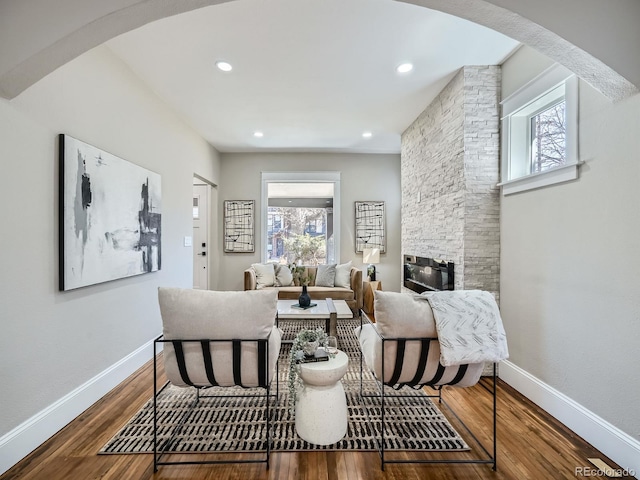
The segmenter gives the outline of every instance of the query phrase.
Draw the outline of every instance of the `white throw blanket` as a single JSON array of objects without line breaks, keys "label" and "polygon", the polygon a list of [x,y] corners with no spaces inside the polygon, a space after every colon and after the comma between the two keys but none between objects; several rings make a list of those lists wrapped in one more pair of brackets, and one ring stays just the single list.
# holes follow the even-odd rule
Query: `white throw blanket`
[{"label": "white throw blanket", "polygon": [[427,292],[422,294],[428,301],[432,308],[439,340],[441,352],[441,364],[447,366],[485,362],[498,362],[509,357],[505,332],[499,310],[494,298],[489,292],[477,290],[453,290],[455,291]]}]

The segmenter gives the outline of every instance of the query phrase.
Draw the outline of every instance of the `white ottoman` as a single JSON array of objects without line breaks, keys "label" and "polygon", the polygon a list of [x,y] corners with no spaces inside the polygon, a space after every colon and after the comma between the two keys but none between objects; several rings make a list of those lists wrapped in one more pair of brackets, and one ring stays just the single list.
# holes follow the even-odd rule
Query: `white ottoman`
[{"label": "white ottoman", "polygon": [[298,397],[295,412],[295,424],[297,434],[304,440],[310,443],[320,445],[329,445],[335,443],[344,437],[347,431],[347,409],[345,393],[340,381],[348,369],[348,356],[343,352],[339,350],[336,356],[327,361],[301,364],[300,369],[300,377],[303,381],[305,386]]}]

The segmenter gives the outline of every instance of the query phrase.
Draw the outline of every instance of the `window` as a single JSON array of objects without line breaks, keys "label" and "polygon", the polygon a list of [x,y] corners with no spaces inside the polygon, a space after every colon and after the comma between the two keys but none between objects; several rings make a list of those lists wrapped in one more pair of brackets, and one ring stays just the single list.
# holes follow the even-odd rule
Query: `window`
[{"label": "window", "polygon": [[531,173],[539,173],[566,164],[566,133],[565,112],[566,102],[564,100],[532,116],[530,129],[531,137]]},{"label": "window", "polygon": [[[286,206],[282,204],[282,199],[270,192],[269,196],[268,217],[282,218],[281,228],[274,228],[268,232],[267,245],[267,261],[275,261],[288,264],[294,263],[306,265],[327,264],[327,246],[331,238],[331,234],[323,229],[322,225],[326,224],[332,213],[333,193],[330,191],[330,197],[323,196],[317,200],[312,198],[297,198],[285,197]],[[286,192],[288,187],[293,188],[300,186],[309,188],[315,184],[281,184],[286,187],[277,189]],[[330,198],[330,203],[326,205],[326,198]],[[320,206],[310,206],[316,203]],[[333,185],[329,184],[332,190]]]},{"label": "window", "polygon": [[263,261],[276,261],[282,263],[294,263],[309,265],[336,263],[339,258],[339,182],[340,174],[336,172],[296,172],[286,173],[264,172],[262,192],[263,244]]},{"label": "window", "polygon": [[305,228],[305,233],[312,235],[320,235],[325,233],[324,225],[326,224],[327,214],[326,216],[326,211],[322,211],[314,218],[307,220]]},{"label": "window", "polygon": [[557,65],[547,70],[502,102],[503,113],[502,122],[502,182],[499,184],[506,195],[574,179],[578,177],[577,126],[578,96],[577,92],[578,80],[565,68]]},{"label": "window", "polygon": [[193,219],[195,220],[199,219],[199,197],[194,197],[193,200]]}]

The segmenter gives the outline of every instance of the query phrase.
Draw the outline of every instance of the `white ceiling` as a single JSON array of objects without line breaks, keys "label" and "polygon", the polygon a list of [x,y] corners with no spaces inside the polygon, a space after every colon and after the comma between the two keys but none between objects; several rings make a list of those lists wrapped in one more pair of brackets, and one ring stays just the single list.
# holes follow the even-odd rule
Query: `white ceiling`
[{"label": "white ceiling", "polygon": [[[107,45],[168,104],[220,152],[277,151],[313,151],[395,153],[400,152],[400,136],[462,66],[500,64],[519,44],[515,41],[489,29],[443,13],[391,0],[240,0],[193,11],[158,21],[109,41]],[[234,66],[232,72],[222,73],[214,66],[217,60],[226,60]],[[405,62],[414,63],[413,72],[398,75],[394,67]],[[372,131],[372,138],[362,138],[363,131]],[[252,136],[258,130],[264,132],[262,139]]]}]

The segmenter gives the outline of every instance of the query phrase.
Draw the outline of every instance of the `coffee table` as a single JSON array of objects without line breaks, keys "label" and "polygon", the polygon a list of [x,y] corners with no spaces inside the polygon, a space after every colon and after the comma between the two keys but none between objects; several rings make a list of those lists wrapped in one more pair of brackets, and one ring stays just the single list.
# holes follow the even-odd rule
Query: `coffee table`
[{"label": "coffee table", "polygon": [[327,298],[328,299],[314,300],[310,302],[318,305],[309,309],[293,308],[293,305],[297,304],[298,300],[278,300],[277,305],[278,319],[292,319],[296,320],[315,319],[326,319],[325,330],[328,335],[337,336],[337,319],[351,319],[353,316],[352,312],[345,300],[334,300]]}]

